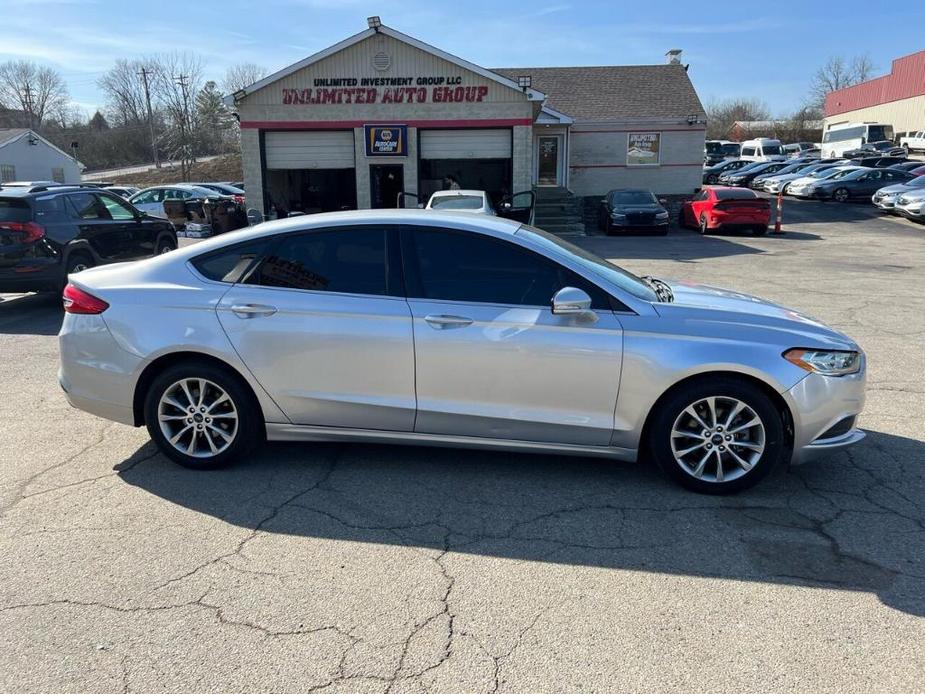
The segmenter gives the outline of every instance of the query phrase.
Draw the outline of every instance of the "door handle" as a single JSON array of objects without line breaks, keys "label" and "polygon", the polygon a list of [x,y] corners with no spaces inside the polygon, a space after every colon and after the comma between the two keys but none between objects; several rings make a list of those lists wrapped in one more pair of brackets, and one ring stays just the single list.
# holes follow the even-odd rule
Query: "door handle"
[{"label": "door handle", "polygon": [[428,315],[423,319],[432,327],[439,330],[464,327],[473,324],[473,319],[461,316],[447,315]]},{"label": "door handle", "polygon": [[230,307],[231,311],[240,318],[246,319],[261,316],[269,316],[275,314],[278,309],[272,306],[255,304],[237,304]]}]

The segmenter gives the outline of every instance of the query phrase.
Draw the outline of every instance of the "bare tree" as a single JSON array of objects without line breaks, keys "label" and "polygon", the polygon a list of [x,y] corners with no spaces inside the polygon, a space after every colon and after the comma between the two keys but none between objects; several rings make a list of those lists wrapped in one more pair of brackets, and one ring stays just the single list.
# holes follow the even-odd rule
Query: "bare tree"
[{"label": "bare tree", "polygon": [[194,135],[196,128],[196,116],[193,100],[202,87],[203,65],[201,58],[193,54],[176,52],[154,56],[148,60],[148,67],[153,71],[150,84],[152,97],[164,112],[168,126],[164,139],[169,156],[180,160],[182,180],[188,180],[191,165],[195,160],[195,149]]},{"label": "bare tree", "polygon": [[809,92],[811,104],[821,109],[824,105],[827,95],[833,91],[845,88],[869,79],[873,73],[875,68],[868,54],[854,56],[849,62],[842,56],[831,56],[823,66],[818,69],[811,78]]},{"label": "bare tree", "polygon": [[97,84],[107,97],[107,111],[111,123],[118,126],[135,125],[145,122],[147,115],[143,83],[139,75],[146,62],[142,60],[132,60],[118,59],[113,67],[98,80]]},{"label": "bare tree", "polygon": [[722,138],[726,136],[736,121],[747,121],[766,120],[770,117],[768,107],[764,102],[758,99],[739,97],[710,102],[706,107],[708,124],[707,129],[707,136],[711,138]]},{"label": "bare tree", "polygon": [[222,89],[225,94],[232,94],[260,80],[268,74],[268,70],[261,66],[251,63],[239,63],[228,68],[222,83]]},{"label": "bare tree", "polygon": [[65,109],[69,101],[68,89],[60,74],[51,68],[38,65],[29,61],[19,60],[0,63],[0,102],[12,108],[18,108],[28,114],[31,128],[40,128],[44,119],[60,113]]}]

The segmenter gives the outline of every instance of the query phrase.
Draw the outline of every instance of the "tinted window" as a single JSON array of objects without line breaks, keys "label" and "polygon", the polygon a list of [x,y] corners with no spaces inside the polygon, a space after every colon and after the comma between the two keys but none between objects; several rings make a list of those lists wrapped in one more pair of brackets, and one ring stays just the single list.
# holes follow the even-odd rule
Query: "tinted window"
[{"label": "tinted window", "polygon": [[124,203],[109,195],[99,195],[100,198],[107,209],[112,219],[117,220],[135,220],[135,213]]},{"label": "tinted window", "polygon": [[68,201],[72,205],[74,213],[78,218],[83,220],[104,219],[109,219],[108,213],[106,212],[105,208],[99,201],[96,195],[88,193],[80,193],[67,196]]},{"label": "tinted window", "polygon": [[42,223],[64,222],[70,218],[71,214],[68,210],[66,200],[66,196],[58,195],[57,196],[39,197],[34,201],[36,221]]},{"label": "tinted window", "polygon": [[31,220],[31,213],[28,203],[24,200],[12,198],[0,199],[0,222],[5,221],[25,222]]},{"label": "tinted window", "polygon": [[742,156],[753,156],[755,153],[755,148],[753,147],[743,147],[741,151]]},{"label": "tinted window", "polygon": [[763,145],[762,150],[764,155],[778,155],[782,152],[779,145]]},{"label": "tinted window", "polygon": [[282,237],[270,251],[256,272],[244,280],[247,284],[296,289],[360,294],[387,295],[386,233],[384,229],[372,227],[357,227],[348,229],[306,233]]},{"label": "tinted window", "polygon": [[719,200],[730,200],[753,199],[757,198],[757,194],[754,191],[747,189],[728,188],[730,189],[719,189],[715,190],[716,198]]},{"label": "tinted window", "polygon": [[403,237],[409,241],[407,252],[411,267],[408,290],[409,296],[438,300],[549,307],[554,294],[563,287],[574,286],[587,292],[592,297],[592,308],[610,310],[610,302],[605,292],[592,283],[547,258],[509,242],[467,232],[417,229]]},{"label": "tinted window", "polygon": [[257,241],[241,244],[197,257],[190,262],[205,277],[214,281],[227,282],[235,282],[240,281],[246,271],[253,266],[254,262],[259,259],[268,244],[268,240],[262,239]]},{"label": "tinted window", "polygon": [[450,196],[438,196],[433,198],[430,203],[432,209],[439,208],[443,210],[451,209],[455,210],[460,209],[466,210],[481,209],[483,205],[483,199],[481,196],[461,195],[454,195]]},{"label": "tinted window", "polygon": [[612,200],[613,204],[622,205],[631,205],[635,204],[640,205],[655,204],[657,201],[655,197],[651,192],[645,191],[616,191],[612,193]]}]

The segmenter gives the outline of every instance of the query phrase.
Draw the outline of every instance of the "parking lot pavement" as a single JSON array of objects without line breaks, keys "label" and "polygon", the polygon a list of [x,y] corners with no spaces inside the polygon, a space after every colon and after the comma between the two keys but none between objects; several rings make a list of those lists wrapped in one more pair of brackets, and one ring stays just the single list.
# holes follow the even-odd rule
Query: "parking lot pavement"
[{"label": "parking lot pavement", "polygon": [[870,436],[851,452],[778,474],[750,492],[727,498],[698,496],[673,487],[648,466],[556,457],[368,445],[271,445],[232,469],[202,474],[179,468],[156,453],[144,432],[108,423],[69,408],[56,383],[56,331],[61,318],[55,297],[8,298],[0,304],[0,692],[566,692],[663,691],[868,692],[921,691],[925,637],[925,422],[925,227],[877,216],[868,206],[786,201],[784,237],[710,236],[675,230],[666,238],[591,236],[580,243],[639,272],[737,288],[807,311],[857,338],[869,356],[869,401],[861,423]]}]

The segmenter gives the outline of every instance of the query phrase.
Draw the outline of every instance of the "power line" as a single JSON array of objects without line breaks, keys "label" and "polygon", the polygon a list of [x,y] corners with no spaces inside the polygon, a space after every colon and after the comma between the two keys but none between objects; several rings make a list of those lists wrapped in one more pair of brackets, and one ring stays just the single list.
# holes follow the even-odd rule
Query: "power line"
[{"label": "power line", "polygon": [[154,160],[155,168],[160,169],[160,163],[155,134],[148,79],[148,70],[143,66],[140,72],[143,82],[147,108],[147,114]]}]

